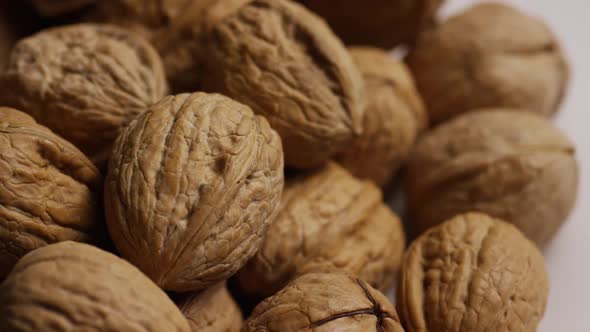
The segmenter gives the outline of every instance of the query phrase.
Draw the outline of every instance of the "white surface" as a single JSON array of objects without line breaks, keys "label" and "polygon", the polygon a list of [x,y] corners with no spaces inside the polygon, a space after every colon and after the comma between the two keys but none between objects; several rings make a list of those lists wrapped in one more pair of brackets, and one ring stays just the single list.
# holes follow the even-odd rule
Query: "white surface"
[{"label": "white surface", "polygon": [[[580,332],[590,332],[588,321],[590,314],[590,181],[587,172],[590,168],[590,40],[588,36],[590,29],[590,0],[580,0],[557,1],[553,0],[506,0],[501,2],[513,5],[525,12],[543,18],[561,40],[571,66],[571,79],[568,94],[559,114],[555,119],[557,126],[564,130],[577,146],[577,154],[581,175],[581,180],[576,208],[557,236],[544,251],[551,280],[551,287],[548,308],[538,332],[553,332],[557,331]],[[481,1],[465,0],[448,0],[442,12],[446,15],[452,14]]]}]

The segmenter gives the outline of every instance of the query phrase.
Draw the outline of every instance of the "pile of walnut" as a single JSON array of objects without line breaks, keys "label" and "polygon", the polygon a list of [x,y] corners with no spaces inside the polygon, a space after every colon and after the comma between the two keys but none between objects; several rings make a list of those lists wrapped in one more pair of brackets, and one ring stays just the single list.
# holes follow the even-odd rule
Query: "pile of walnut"
[{"label": "pile of walnut", "polygon": [[[541,248],[554,236],[574,205],[579,178],[574,145],[547,119],[557,111],[568,84],[568,67],[556,38],[543,22],[502,4],[480,4],[444,21],[436,17],[443,0],[371,1],[286,0],[33,0],[12,6],[3,0],[0,15],[0,331],[272,331],[387,331],[432,332],[535,331],[545,312],[549,283]],[[409,249],[401,220],[385,203],[404,171]],[[410,51],[404,60],[397,60],[383,49],[402,45]],[[397,311],[386,295],[397,281]]]}]

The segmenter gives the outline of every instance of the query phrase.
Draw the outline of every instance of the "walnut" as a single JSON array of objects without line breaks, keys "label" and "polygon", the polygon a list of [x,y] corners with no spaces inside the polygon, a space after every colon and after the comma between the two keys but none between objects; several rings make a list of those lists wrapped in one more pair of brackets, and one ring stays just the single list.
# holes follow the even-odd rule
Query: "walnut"
[{"label": "walnut", "polygon": [[242,326],[243,320],[241,311],[237,304],[232,297],[224,283],[220,283],[201,292],[202,293],[193,294],[183,299],[179,305],[180,309],[188,320],[193,332],[239,332]]},{"label": "walnut", "polygon": [[301,276],[275,295],[266,299],[255,308],[251,316],[246,322],[242,331],[295,332],[311,331],[318,332],[338,331],[359,332],[375,331],[382,332],[403,332],[399,319],[392,304],[388,301],[386,297],[363,281],[343,274],[312,273]]},{"label": "walnut", "polygon": [[299,168],[307,168],[320,165],[326,162],[336,153],[347,146],[360,133],[363,107],[362,94],[362,79],[345,48],[322,21],[300,5],[283,0],[241,0],[229,6],[222,0],[212,9],[207,22],[207,79],[202,83],[205,89],[221,92],[252,107],[254,111],[265,116],[281,136],[285,151],[285,161],[287,165]]},{"label": "walnut", "polygon": [[363,134],[348,148],[338,155],[337,160],[355,176],[370,179],[382,187],[386,187],[390,182],[397,171],[405,161],[419,133],[425,129],[427,125],[426,113],[421,97],[417,94],[413,79],[404,64],[396,60],[386,53],[377,49],[361,47],[353,47],[350,51],[364,78],[366,94],[368,102],[365,109],[363,123]]},{"label": "walnut", "polygon": [[398,291],[397,307],[407,332],[427,331],[436,332],[522,331],[534,332],[544,313],[548,294],[548,279],[543,257],[533,243],[528,240],[512,225],[479,213],[470,213],[457,216],[437,227],[431,229],[414,241],[405,256]]},{"label": "walnut", "polygon": [[418,88],[424,98],[432,123],[438,123],[476,108],[491,107],[515,108],[548,116],[556,112],[565,92],[569,74],[568,66],[557,40],[545,23],[502,4],[489,3],[477,5],[443,23],[439,27],[427,31],[419,37],[415,50],[409,55],[408,63],[415,76]]},{"label": "walnut", "polygon": [[258,248],[270,217],[278,207],[283,186],[283,156],[280,139],[264,118],[254,115],[250,108],[221,95],[196,93],[168,96],[131,122],[122,132],[116,143],[105,185],[105,199],[107,223],[114,243],[124,257],[136,265],[164,289],[183,292],[203,289],[229,277],[242,267]]},{"label": "walnut", "polygon": [[102,182],[102,176],[92,163],[78,150],[72,145],[37,123],[29,116],[13,109],[0,107],[0,280],[4,278],[20,258],[30,251],[58,241],[73,240],[86,242],[97,240],[97,232],[102,224],[99,205]]},{"label": "walnut", "polygon": [[336,1],[328,0],[298,0],[316,13],[325,18],[332,28],[347,44],[366,45],[372,45],[384,48],[391,48],[402,43],[414,43],[418,31],[433,20],[437,11],[445,0],[343,0]]},{"label": "walnut", "polygon": [[52,17],[59,16],[71,13],[87,7],[95,2],[97,0],[30,0],[37,11],[41,15],[47,17]]},{"label": "walnut", "polygon": [[457,214],[472,211],[479,211],[515,224],[522,232],[539,245],[546,243],[555,233],[566,218],[575,203],[578,181],[578,169],[573,145],[562,133],[547,120],[535,114],[498,109],[468,113],[442,125],[425,135],[418,144],[409,161],[407,180],[408,210],[413,224],[422,230],[437,224]]},{"label": "walnut", "polygon": [[165,95],[167,88],[161,62],[155,50],[145,41],[137,36],[119,28],[103,25],[87,25],[83,24],[45,30],[18,43],[12,53],[8,68],[0,79],[0,100],[6,105],[22,109],[85,152],[97,165],[103,166],[110,155],[112,144],[121,128],[136,116]]},{"label": "walnut", "polygon": [[109,253],[88,245],[68,241],[47,246],[32,252],[22,258],[0,288],[0,330],[14,332],[61,331],[135,331],[139,332],[158,331],[190,331],[187,321],[166,294],[134,267],[127,262]]}]

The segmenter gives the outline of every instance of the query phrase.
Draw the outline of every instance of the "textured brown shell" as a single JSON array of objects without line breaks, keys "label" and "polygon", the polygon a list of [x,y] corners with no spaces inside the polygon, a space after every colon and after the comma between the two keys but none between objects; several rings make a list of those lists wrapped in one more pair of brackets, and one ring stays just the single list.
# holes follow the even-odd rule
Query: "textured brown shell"
[{"label": "textured brown shell", "polygon": [[362,79],[345,48],[322,21],[303,7],[285,0],[240,0],[231,7],[222,1],[218,6],[226,11],[214,10],[209,22],[207,49],[207,78],[203,84],[206,89],[221,92],[252,107],[256,113],[264,115],[281,136],[285,152],[286,165],[301,168],[317,166],[327,161],[336,153],[347,146],[360,133],[363,107],[362,94]]},{"label": "textured brown shell", "polygon": [[13,109],[0,107],[0,280],[5,277],[20,258],[30,251],[49,244],[64,240],[89,241],[96,240],[96,235],[102,224],[100,207],[102,176],[92,163],[76,148],[44,127],[39,125],[29,116]]},{"label": "textured brown shell", "polygon": [[43,16],[50,17],[58,16],[66,14],[71,13],[84,8],[94,3],[97,0],[30,0],[37,11],[37,12]]},{"label": "textured brown shell", "polygon": [[408,58],[408,63],[414,75],[420,92],[424,99],[432,122],[439,123],[457,115],[479,108],[488,107],[506,107],[529,111],[548,116],[556,112],[565,92],[569,74],[568,66],[557,40],[546,24],[505,5],[491,3],[477,5],[443,23],[439,27],[429,30],[421,35],[415,49]]},{"label": "textured brown shell", "polygon": [[548,241],[566,219],[575,202],[578,183],[578,169],[573,146],[569,139],[547,120],[535,114],[498,109],[494,110],[478,111],[463,115],[435,129],[424,136],[416,146],[408,166],[407,184],[408,208],[412,223],[422,231],[460,213],[472,211],[480,211],[515,224],[524,234],[540,245]]},{"label": "textured brown shell", "polygon": [[413,43],[419,30],[432,21],[437,11],[445,0],[336,0],[299,0],[311,10],[323,17],[340,38],[348,44],[361,45],[371,45],[384,48],[391,48],[402,43]]},{"label": "textured brown shell", "polygon": [[258,248],[270,217],[278,207],[283,186],[283,155],[279,137],[270,127],[264,118],[254,115],[250,108],[221,95],[196,93],[168,96],[134,120],[122,133],[116,143],[105,186],[105,204],[109,230],[115,244],[124,257],[136,265],[159,285],[167,290],[184,291],[203,289],[229,277],[242,267]]},{"label": "textured brown shell", "polygon": [[141,38],[125,30],[111,26],[81,24],[45,30],[18,43],[13,50],[8,68],[0,79],[0,102],[21,109],[29,113],[39,122],[71,142],[84,152],[98,165],[104,166],[110,155],[112,145],[121,127],[165,95],[167,89],[161,61],[153,48]]},{"label": "textured brown shell", "polygon": [[275,295],[268,298],[257,306],[250,317],[246,322],[242,331],[247,332],[261,331],[270,332],[328,332],[332,331],[363,332],[404,332],[393,306],[384,295],[370,286],[362,280],[342,274],[335,274],[313,273],[301,276]]},{"label": "textured brown shell", "polygon": [[476,212],[457,216],[437,227],[431,229],[413,242],[405,257],[399,285],[397,307],[407,332],[484,332],[511,331],[534,332],[544,313],[548,294],[548,277],[545,267],[543,257],[536,247],[511,225]]},{"label": "textured brown shell", "polygon": [[357,177],[371,179],[379,186],[386,187],[406,160],[411,149],[419,133],[425,129],[427,125],[426,112],[421,98],[417,93],[413,79],[404,64],[379,49],[360,47],[352,47],[350,52],[364,78],[367,101],[364,114],[363,125],[363,133],[353,144],[338,155],[337,161]]},{"label": "textured brown shell", "polygon": [[140,332],[168,331],[173,332],[190,332],[188,323],[168,296],[131,264],[109,253],[88,245],[68,241],[47,246],[30,253],[21,259],[9,276],[0,287],[0,330],[7,332],[69,331]]},{"label": "textured brown shell", "polygon": [[405,244],[405,238],[401,222],[383,202],[380,190],[368,181],[362,181],[353,177],[345,170],[336,164],[331,163],[322,169],[287,183],[278,217],[270,225],[262,245],[257,254],[238,274],[239,285],[245,293],[266,297],[273,294],[297,276],[307,272],[328,271],[343,271],[357,276],[382,291],[386,291],[392,286],[395,275],[400,266]]},{"label": "textured brown shell", "polygon": [[182,301],[179,305],[180,309],[188,320],[192,332],[238,332],[242,329],[243,320],[241,311],[237,304],[234,300],[223,282],[209,288],[199,293],[191,295]]}]

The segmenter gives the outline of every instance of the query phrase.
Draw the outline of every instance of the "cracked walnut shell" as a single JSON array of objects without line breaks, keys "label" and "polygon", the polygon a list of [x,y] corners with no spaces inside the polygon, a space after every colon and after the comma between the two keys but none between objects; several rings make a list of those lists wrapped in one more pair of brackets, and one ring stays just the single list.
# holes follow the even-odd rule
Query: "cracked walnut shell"
[{"label": "cracked walnut shell", "polygon": [[124,129],[116,142],[105,185],[105,200],[107,224],[114,243],[123,256],[138,267],[164,289],[181,292],[203,289],[228,278],[241,268],[258,249],[269,220],[279,205],[283,184],[283,156],[280,139],[263,117],[255,116],[250,108],[221,95],[200,93],[168,96],[139,116]]},{"label": "cracked walnut shell", "polygon": [[224,281],[199,293],[193,294],[182,300],[179,304],[180,309],[187,319],[193,332],[240,332],[243,323],[243,319],[241,311],[238,305],[232,297],[224,283]]},{"label": "cracked walnut shell", "polygon": [[163,331],[178,332],[190,332],[188,323],[179,310],[163,291],[137,269],[127,262],[109,253],[88,245],[68,241],[47,246],[32,252],[22,258],[8,277],[0,286],[0,330],[7,332],[68,331],[118,331],[141,332]]},{"label": "cracked walnut shell", "polygon": [[414,241],[405,256],[398,291],[397,307],[407,332],[464,332],[511,331],[534,332],[544,313],[548,294],[548,277],[542,255],[534,244],[528,240],[512,225],[479,213],[470,213],[457,216],[442,224],[431,229]]},{"label": "cracked walnut shell", "polygon": [[0,107],[0,280],[4,278],[21,257],[33,250],[55,242],[69,240],[88,242],[98,240],[102,222],[100,207],[102,176],[93,164],[78,150],[72,145],[37,123],[28,115],[13,109]]}]

